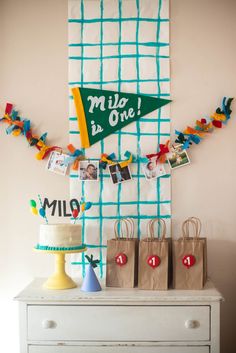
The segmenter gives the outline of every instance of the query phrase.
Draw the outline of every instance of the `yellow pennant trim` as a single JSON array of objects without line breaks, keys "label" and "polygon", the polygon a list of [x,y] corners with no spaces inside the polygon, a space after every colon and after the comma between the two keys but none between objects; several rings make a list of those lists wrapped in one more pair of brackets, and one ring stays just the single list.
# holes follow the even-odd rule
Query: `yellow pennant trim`
[{"label": "yellow pennant trim", "polygon": [[78,122],[81,139],[81,147],[86,148],[90,147],[90,144],[88,136],[88,132],[87,128],[86,119],[84,111],[83,105],[79,88],[72,88],[72,92],[75,104]]}]

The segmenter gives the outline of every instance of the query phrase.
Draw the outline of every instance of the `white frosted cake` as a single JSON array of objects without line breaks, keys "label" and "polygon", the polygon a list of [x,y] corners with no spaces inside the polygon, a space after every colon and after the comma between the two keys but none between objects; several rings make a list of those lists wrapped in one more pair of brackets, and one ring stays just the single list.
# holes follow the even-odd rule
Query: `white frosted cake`
[{"label": "white frosted cake", "polygon": [[46,250],[75,250],[84,248],[86,246],[82,242],[81,225],[69,224],[51,224],[47,225],[40,225],[39,242],[36,247],[37,249]]}]

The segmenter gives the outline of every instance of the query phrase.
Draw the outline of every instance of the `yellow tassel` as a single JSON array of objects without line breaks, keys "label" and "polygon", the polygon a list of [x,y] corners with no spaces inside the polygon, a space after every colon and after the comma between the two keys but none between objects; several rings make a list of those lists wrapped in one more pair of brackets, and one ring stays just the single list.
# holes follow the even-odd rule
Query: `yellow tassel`
[{"label": "yellow tassel", "polygon": [[15,129],[17,130],[13,130],[12,135],[16,136],[16,137],[20,135],[21,134],[21,130],[19,129]]},{"label": "yellow tassel", "polygon": [[211,114],[211,118],[218,121],[226,121],[226,117],[225,114],[221,114],[215,113],[212,115]]}]

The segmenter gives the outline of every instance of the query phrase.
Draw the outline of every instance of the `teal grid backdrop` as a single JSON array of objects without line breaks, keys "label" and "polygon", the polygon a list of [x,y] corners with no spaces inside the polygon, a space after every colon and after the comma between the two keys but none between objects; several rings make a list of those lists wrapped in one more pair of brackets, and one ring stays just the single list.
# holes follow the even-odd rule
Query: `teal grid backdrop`
[{"label": "teal grid backdrop", "polygon": [[[75,86],[96,88],[143,94],[164,98],[170,96],[169,47],[169,1],[162,0],[69,0],[69,89]],[[146,227],[149,220],[160,216],[166,220],[169,234],[171,210],[170,175],[167,167],[168,174],[155,180],[147,181],[142,171],[141,163],[138,161],[131,164],[132,180],[118,185],[113,185],[108,170],[101,171],[99,181],[79,181],[77,172],[70,172],[70,192],[71,198],[84,196],[86,200],[93,202],[93,207],[82,217],[81,222],[83,226],[82,237],[88,248],[88,254],[92,253],[101,260],[97,270],[100,277],[104,277],[106,261],[106,241],[114,236],[113,226],[116,219],[127,217],[133,218],[135,222],[135,233],[139,238],[146,235]],[[158,143],[165,143],[170,135],[170,122],[169,107],[168,105],[131,124],[84,151],[90,161],[99,161],[101,154],[115,152],[118,160],[124,159],[124,153],[127,149],[136,156],[157,152]],[[70,142],[80,149],[80,140],[76,115],[72,97],[69,92],[69,100]],[[84,254],[73,256],[72,262],[81,266],[73,266],[77,276],[79,272],[84,275],[87,264]]]}]

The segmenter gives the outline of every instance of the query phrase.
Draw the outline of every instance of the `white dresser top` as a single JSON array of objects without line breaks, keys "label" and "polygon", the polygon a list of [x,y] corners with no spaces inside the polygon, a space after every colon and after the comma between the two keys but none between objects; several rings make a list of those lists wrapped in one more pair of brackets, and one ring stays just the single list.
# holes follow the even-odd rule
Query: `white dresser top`
[{"label": "white dresser top", "polygon": [[65,290],[50,290],[43,288],[43,284],[47,279],[37,278],[32,282],[21,292],[14,298],[16,300],[30,304],[47,304],[45,303],[57,304],[97,305],[154,305],[163,304],[161,305],[180,302],[199,303],[199,305],[210,302],[214,302],[222,300],[223,298],[220,292],[214,287],[213,283],[209,280],[206,284],[203,290],[177,290],[171,289],[167,291],[141,290],[136,288],[132,289],[107,288],[102,284],[102,291],[98,292],[87,293],[80,290],[80,285],[76,288]]}]

